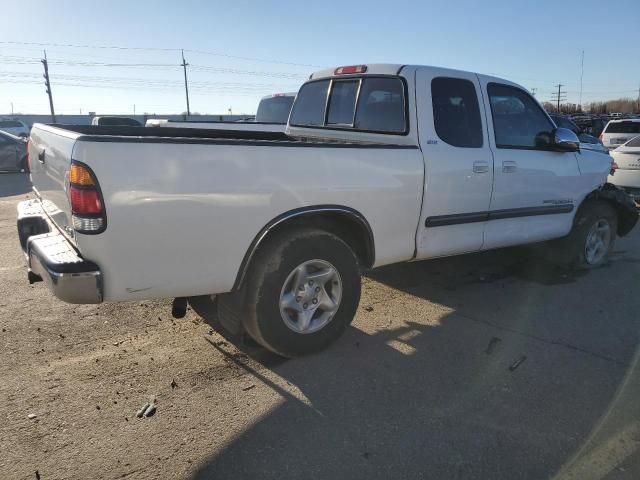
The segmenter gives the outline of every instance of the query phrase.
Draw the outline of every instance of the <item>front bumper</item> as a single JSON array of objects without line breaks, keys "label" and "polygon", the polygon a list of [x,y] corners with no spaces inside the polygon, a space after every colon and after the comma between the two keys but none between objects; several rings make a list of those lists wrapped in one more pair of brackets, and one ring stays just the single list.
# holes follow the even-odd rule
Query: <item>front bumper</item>
[{"label": "front bumper", "polygon": [[80,304],[99,303],[103,301],[103,287],[102,274],[98,266],[94,263],[83,259],[70,242],[58,230],[50,221],[37,200],[27,200],[19,203],[17,225],[20,243],[26,258],[30,283],[43,280],[56,297],[68,303]]}]

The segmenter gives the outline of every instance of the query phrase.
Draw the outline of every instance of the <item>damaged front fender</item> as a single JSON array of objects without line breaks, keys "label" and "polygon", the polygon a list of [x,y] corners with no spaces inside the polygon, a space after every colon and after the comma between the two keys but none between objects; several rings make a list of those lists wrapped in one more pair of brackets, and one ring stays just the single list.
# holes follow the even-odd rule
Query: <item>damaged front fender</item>
[{"label": "damaged front fender", "polygon": [[606,201],[615,208],[618,214],[618,223],[617,234],[620,236],[625,236],[631,231],[638,221],[639,212],[633,199],[620,188],[610,183],[605,183],[602,187],[590,193],[585,200],[593,199]]}]

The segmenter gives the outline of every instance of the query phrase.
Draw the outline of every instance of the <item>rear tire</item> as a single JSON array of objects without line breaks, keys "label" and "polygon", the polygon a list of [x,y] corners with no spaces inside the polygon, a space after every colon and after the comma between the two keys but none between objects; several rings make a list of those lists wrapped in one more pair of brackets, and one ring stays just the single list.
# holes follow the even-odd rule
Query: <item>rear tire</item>
[{"label": "rear tire", "polygon": [[250,267],[244,284],[240,290],[219,297],[219,314],[240,321],[249,335],[266,348],[284,357],[293,357],[308,354],[324,349],[340,336],[355,316],[360,297],[361,283],[358,261],[354,253],[342,239],[326,231],[309,228],[298,228],[278,233],[261,245]]},{"label": "rear tire", "polygon": [[568,236],[551,244],[552,250],[552,259],[567,267],[577,269],[587,269],[596,268],[606,263],[615,243],[618,221],[617,213],[610,205],[603,201],[589,200],[582,205],[576,215],[572,230]]}]

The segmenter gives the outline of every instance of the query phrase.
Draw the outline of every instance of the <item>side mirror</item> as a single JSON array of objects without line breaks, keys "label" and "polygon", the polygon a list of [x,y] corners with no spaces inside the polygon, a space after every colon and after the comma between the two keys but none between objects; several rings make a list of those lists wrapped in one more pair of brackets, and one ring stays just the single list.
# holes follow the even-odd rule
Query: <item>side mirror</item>
[{"label": "side mirror", "polygon": [[571,130],[563,128],[555,128],[552,133],[552,143],[551,145],[554,150],[565,152],[575,152],[579,151],[579,146],[580,142],[578,136]]}]

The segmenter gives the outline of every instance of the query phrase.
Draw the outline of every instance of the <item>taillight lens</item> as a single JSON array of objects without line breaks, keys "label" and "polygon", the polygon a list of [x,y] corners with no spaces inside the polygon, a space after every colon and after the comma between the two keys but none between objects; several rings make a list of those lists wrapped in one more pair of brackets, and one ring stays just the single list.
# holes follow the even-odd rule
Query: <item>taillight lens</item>
[{"label": "taillight lens", "polygon": [[71,207],[73,227],[78,233],[93,234],[102,232],[106,227],[106,215],[100,189],[96,177],[88,166],[74,161],[71,165],[69,173],[69,185],[68,194]]},{"label": "taillight lens", "polygon": [[366,65],[353,65],[351,66],[345,66],[336,68],[334,72],[335,75],[352,74],[364,73],[368,70]]},{"label": "taillight lens", "polygon": [[93,189],[81,189],[71,186],[70,189],[70,201],[72,208],[72,213],[79,215],[97,215],[102,214],[102,204],[97,191]]}]

